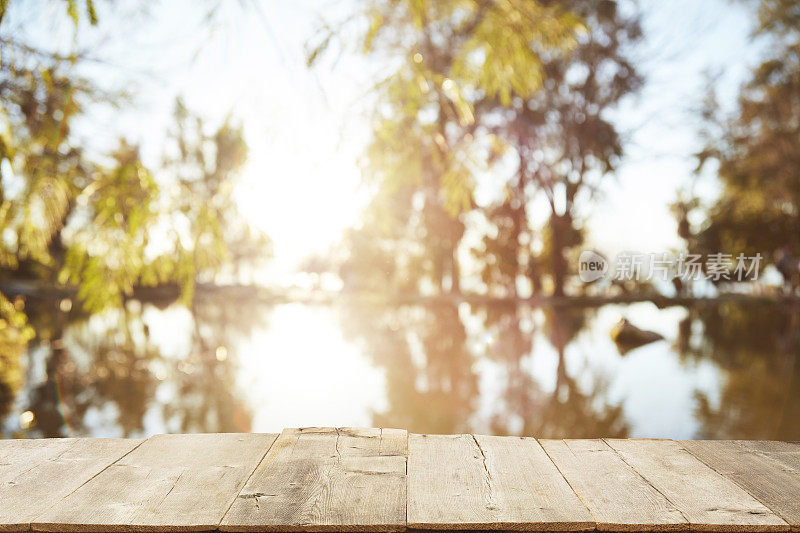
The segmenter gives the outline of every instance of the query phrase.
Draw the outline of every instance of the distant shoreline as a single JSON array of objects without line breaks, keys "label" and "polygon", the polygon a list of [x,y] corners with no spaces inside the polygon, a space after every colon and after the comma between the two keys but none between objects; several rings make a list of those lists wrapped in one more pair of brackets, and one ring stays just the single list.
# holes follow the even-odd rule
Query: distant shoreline
[{"label": "distant shoreline", "polygon": [[[650,302],[659,307],[716,305],[722,303],[732,303],[774,305],[787,305],[800,304],[800,295],[778,294],[753,295],[738,293],[723,293],[713,297],[680,296],[674,297],[657,294],[585,295],[555,297],[550,296],[522,298],[518,297],[500,297],[468,293],[436,295],[406,294],[382,295],[374,293],[350,291],[329,292],[316,290],[306,291],[290,289],[277,290],[255,285],[231,285],[197,284],[195,294],[198,299],[218,298],[235,299],[268,305],[290,304],[295,303],[313,305],[348,304],[358,303],[394,305],[456,305],[462,303],[485,305],[528,305],[536,307],[563,307],[567,306],[596,307],[605,305]],[[0,281],[0,292],[11,298],[19,296],[45,301],[56,301],[65,298],[76,298],[77,288],[45,285],[32,281],[9,281]],[[165,285],[154,287],[138,287],[126,298],[151,303],[169,303],[178,299],[180,295],[180,288],[176,285]]]}]

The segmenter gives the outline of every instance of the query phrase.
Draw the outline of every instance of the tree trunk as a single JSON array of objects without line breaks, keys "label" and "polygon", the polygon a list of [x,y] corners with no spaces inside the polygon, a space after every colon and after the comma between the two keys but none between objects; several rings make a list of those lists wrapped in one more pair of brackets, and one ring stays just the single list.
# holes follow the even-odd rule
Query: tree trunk
[{"label": "tree trunk", "polygon": [[566,275],[566,266],[563,253],[564,249],[564,245],[563,218],[553,213],[551,220],[552,242],[551,258],[552,276],[554,286],[553,289],[553,296],[564,296],[564,287]]}]

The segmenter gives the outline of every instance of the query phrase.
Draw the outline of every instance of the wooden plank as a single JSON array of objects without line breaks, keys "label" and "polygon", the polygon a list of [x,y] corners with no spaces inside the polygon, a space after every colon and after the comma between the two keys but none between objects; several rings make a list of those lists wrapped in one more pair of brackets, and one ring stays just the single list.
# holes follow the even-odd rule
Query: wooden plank
[{"label": "wooden plank", "polygon": [[762,440],[758,441],[738,440],[740,441],[733,441],[751,450],[755,453],[764,455],[783,463],[788,467],[796,470],[800,470],[800,443],[795,442],[777,441],[766,441]]},{"label": "wooden plank", "polygon": [[646,531],[689,530],[688,521],[674,505],[634,470],[609,446],[601,440],[539,440],[544,449],[597,521],[597,530],[626,531]]},{"label": "wooden plank", "polygon": [[595,523],[591,515],[572,490],[536,440],[532,438],[461,435],[421,435],[411,434],[409,439],[408,488],[408,526],[412,528],[435,529],[491,529],[545,531],[585,531],[594,529]]},{"label": "wooden plank", "polygon": [[738,532],[755,531],[759,532],[788,531],[789,525],[741,488],[706,465],[676,442],[669,440],[644,440],[606,439],[607,443],[636,471],[680,510],[689,522],[690,529],[699,531]]},{"label": "wooden plank", "polygon": [[[681,445],[716,471],[732,480],[783,519],[790,525],[793,531],[800,531],[800,456],[791,449],[797,445],[786,443],[786,447],[780,444],[750,443],[743,441],[680,441]],[[778,451],[777,447],[783,447],[783,452]]]},{"label": "wooden plank", "polygon": [[321,428],[285,429],[259,465],[221,523],[220,529],[224,531],[363,531],[396,531],[405,529],[407,431],[387,429]]},{"label": "wooden plank", "polygon": [[201,531],[215,529],[228,508],[277,436],[266,434],[197,434],[193,435],[157,435],[146,441],[121,460],[113,464],[34,521],[33,530],[58,532],[171,531]]},{"label": "wooden plank", "polygon": [[30,529],[30,523],[38,516],[141,443],[142,439],[68,439],[0,440],[0,531],[26,531]]}]

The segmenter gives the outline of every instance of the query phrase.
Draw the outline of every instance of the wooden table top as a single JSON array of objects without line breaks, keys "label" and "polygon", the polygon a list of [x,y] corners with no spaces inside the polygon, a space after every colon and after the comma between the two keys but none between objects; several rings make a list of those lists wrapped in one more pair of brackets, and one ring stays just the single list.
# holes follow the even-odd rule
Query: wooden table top
[{"label": "wooden table top", "polygon": [[561,440],[473,435],[419,435],[396,429],[306,428],[285,430],[280,434],[226,434],[158,435],[148,439],[52,439],[0,441],[0,531],[98,532],[241,531],[400,531],[406,529],[564,531],[688,531],[749,532],[800,531],[800,444],[774,441],[693,441],[609,439]]}]

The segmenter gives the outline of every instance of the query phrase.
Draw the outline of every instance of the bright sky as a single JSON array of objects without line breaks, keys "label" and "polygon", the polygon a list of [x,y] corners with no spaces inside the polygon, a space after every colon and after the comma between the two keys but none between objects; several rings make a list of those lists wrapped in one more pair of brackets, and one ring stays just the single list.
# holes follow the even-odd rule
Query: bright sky
[{"label": "bright sky", "polygon": [[[135,106],[121,115],[91,116],[81,129],[96,147],[113,144],[120,133],[141,144],[145,158],[155,165],[161,156],[164,132],[171,124],[171,111],[175,96],[182,94],[190,107],[217,125],[229,112],[243,122],[251,154],[237,196],[242,212],[273,239],[276,261],[269,276],[288,274],[306,255],[325,251],[339,239],[342,230],[355,222],[366,198],[360,187],[358,160],[369,135],[363,100],[377,66],[350,54],[334,55],[314,70],[306,69],[304,45],[324,16],[335,19],[352,9],[352,1],[267,0],[254,4],[261,7],[243,12],[239,2],[223,2],[211,30],[203,21],[204,12],[192,0],[177,0],[150,5],[148,16],[135,16],[127,6],[112,12],[101,3],[101,35],[91,32],[80,38],[88,42],[104,42],[101,56],[111,64],[95,64],[87,72],[112,86],[124,84],[136,95]],[[648,84],[639,96],[628,100],[616,115],[620,126],[631,133],[626,158],[616,181],[607,183],[603,201],[592,206],[590,241],[609,255],[624,250],[659,252],[678,245],[674,221],[667,208],[680,186],[690,182],[698,123],[694,112],[704,94],[705,71],[718,72],[723,101],[731,101],[748,68],[757,58],[757,50],[749,43],[750,13],[741,5],[723,0],[643,0],[645,41],[636,54]],[[68,49],[72,42],[69,24],[55,28],[42,22],[44,29],[34,39]],[[700,189],[707,198],[713,195],[713,181],[707,180]],[[53,9],[64,9],[60,3],[43,3]]]},{"label": "bright sky", "polygon": [[[645,13],[643,21],[645,40],[637,56],[641,59],[640,68],[646,79],[646,85],[639,95],[626,101],[618,113],[618,123],[632,134],[626,148],[626,157],[619,171],[618,179],[608,182],[604,196],[606,201],[595,205],[590,223],[591,238],[600,250],[611,253],[627,250],[645,252],[662,252],[681,245],[676,233],[676,223],[667,206],[676,199],[677,189],[691,184],[696,162],[692,156],[701,146],[697,136],[700,103],[706,92],[707,75],[719,75],[715,84],[721,104],[729,107],[735,100],[739,85],[747,76],[748,68],[757,63],[759,48],[750,39],[752,15],[746,4],[719,0],[694,1],[690,0],[669,1],[647,0],[640,4]],[[713,175],[707,173],[694,187],[703,198],[713,198],[716,190]]]}]

